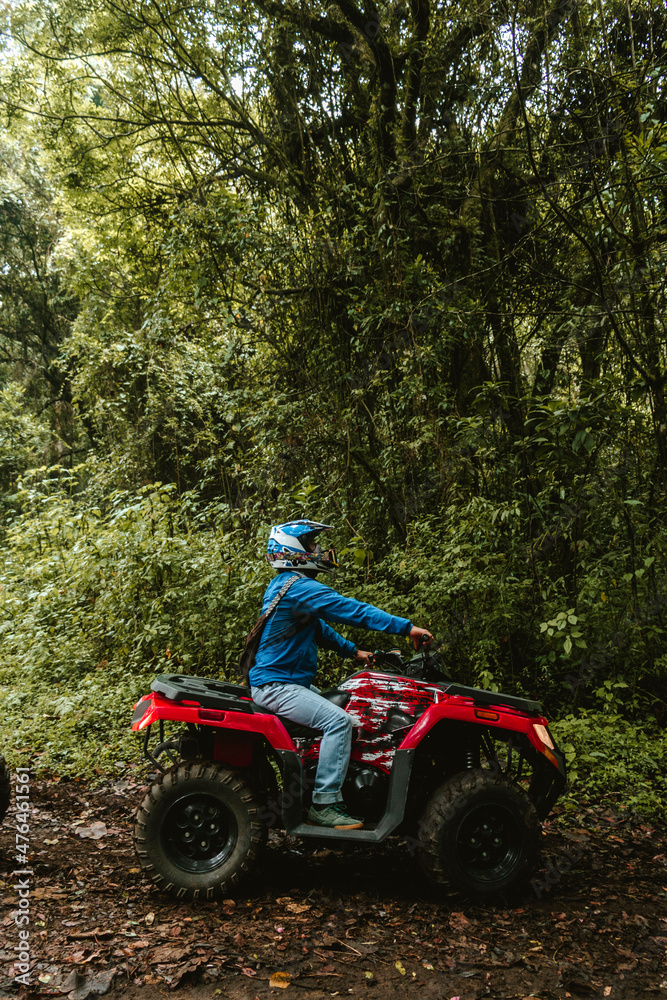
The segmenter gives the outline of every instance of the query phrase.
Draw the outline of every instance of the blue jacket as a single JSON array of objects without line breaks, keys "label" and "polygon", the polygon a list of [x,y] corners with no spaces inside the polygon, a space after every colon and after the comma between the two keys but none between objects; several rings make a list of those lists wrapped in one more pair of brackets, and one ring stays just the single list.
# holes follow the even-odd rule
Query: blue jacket
[{"label": "blue jacket", "polygon": [[[413,624],[407,619],[390,615],[375,607],[341,595],[315,579],[297,574],[301,578],[293,583],[266,623],[249,678],[252,687],[275,681],[294,683],[307,687],[311,686],[317,670],[317,647],[334,651],[343,657],[354,658],[356,646],[341,636],[327,625],[326,621],[349,624],[395,635],[407,635]],[[281,571],[269,584],[264,594],[262,612],[266,611],[270,603],[293,572]]]}]

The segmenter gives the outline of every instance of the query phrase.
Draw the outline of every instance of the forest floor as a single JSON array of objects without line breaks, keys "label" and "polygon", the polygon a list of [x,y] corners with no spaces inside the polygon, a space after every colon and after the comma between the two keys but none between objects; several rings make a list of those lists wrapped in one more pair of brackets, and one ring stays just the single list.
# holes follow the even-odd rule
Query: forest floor
[{"label": "forest floor", "polygon": [[[144,792],[138,770],[95,791],[84,782],[51,779],[31,782],[30,876],[16,876],[16,822],[11,812],[0,829],[0,1000],[59,996],[80,1000],[105,995],[111,1000],[152,1000],[173,995],[174,1000],[259,1000],[271,996],[322,998],[330,996],[391,1000],[408,996],[434,1000],[538,997],[547,1000],[571,997],[667,998],[667,837],[636,818],[624,817],[605,805],[576,811],[558,810],[545,826],[542,870],[528,892],[510,907],[470,905],[454,894],[426,884],[407,845],[396,838],[374,849],[313,847],[273,832],[262,865],[229,900],[218,903],[182,904],[158,893],[141,874],[131,844],[132,815]],[[11,977],[20,934],[16,919],[20,877],[29,885],[30,985],[26,988]]]}]

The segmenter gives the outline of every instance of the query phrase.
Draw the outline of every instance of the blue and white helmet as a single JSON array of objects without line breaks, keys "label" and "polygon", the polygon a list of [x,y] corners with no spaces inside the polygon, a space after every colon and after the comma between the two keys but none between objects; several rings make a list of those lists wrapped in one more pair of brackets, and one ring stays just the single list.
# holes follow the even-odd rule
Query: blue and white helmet
[{"label": "blue and white helmet", "polygon": [[332,574],[338,566],[334,548],[330,548],[325,552],[315,540],[321,531],[330,529],[332,526],[308,520],[300,519],[272,527],[267,548],[266,558],[273,569],[308,569]]}]

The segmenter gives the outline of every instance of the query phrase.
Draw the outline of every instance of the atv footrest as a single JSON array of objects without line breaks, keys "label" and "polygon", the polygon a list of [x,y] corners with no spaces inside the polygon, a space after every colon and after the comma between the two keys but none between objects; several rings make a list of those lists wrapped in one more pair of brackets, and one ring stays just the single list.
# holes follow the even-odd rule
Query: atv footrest
[{"label": "atv footrest", "polygon": [[[414,750],[396,750],[390,778],[388,796],[384,814],[374,826],[355,830],[347,830],[311,825],[303,822],[302,800],[300,795],[287,796],[283,810],[284,831],[289,835],[322,839],[337,839],[351,841],[379,843],[397,829],[403,820]],[[301,789],[303,784],[301,762],[294,752],[283,751],[282,755],[285,763],[283,778],[286,788],[295,787]]]},{"label": "atv footrest", "polygon": [[309,837],[324,839],[337,839],[349,841],[370,842],[379,842],[387,837],[387,833],[382,831],[379,826],[375,829],[367,828],[351,830],[338,829],[311,825],[303,823],[286,831],[290,836]]}]

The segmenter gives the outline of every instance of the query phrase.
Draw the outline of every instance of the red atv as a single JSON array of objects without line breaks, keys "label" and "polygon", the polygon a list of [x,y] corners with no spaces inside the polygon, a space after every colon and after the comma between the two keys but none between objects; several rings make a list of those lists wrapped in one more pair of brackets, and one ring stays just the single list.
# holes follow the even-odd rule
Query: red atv
[{"label": "red atv", "polygon": [[[227,894],[258,861],[270,827],[280,827],[293,836],[351,843],[379,843],[392,834],[402,834],[416,850],[423,867],[432,880],[445,881],[476,899],[506,897],[526,884],[537,864],[541,824],[566,784],[565,760],[551,737],[537,701],[462,686],[444,678],[439,653],[425,650],[405,662],[397,650],[376,653],[370,665],[323,695],[347,710],[356,722],[349,769],[342,793],[349,813],[364,819],[364,829],[342,831],[304,823],[313,787],[321,733],[277,716],[252,703],[249,688],[216,680],[175,674],[158,676],[135,707],[132,729],[144,732],[144,754],[161,772],[138,810],[134,838],[141,865],[155,884],[181,899],[211,899]],[[185,725],[182,733],[165,739],[165,721]],[[153,725],[159,729],[159,744],[150,748]]]}]

